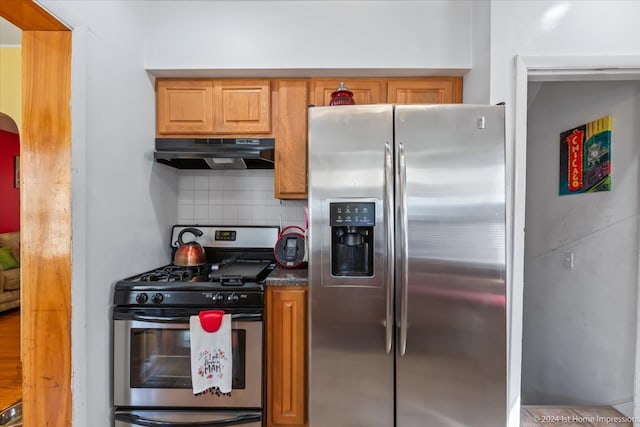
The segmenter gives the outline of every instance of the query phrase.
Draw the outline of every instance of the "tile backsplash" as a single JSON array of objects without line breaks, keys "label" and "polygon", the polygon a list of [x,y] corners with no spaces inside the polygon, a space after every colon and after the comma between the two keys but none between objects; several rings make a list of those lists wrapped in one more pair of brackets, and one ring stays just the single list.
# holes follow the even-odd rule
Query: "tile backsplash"
[{"label": "tile backsplash", "polygon": [[289,225],[305,226],[305,212],[306,200],[287,201],[274,198],[274,170],[210,170],[204,171],[182,170],[179,177],[178,210],[178,224],[234,225],[277,225],[283,228]]}]

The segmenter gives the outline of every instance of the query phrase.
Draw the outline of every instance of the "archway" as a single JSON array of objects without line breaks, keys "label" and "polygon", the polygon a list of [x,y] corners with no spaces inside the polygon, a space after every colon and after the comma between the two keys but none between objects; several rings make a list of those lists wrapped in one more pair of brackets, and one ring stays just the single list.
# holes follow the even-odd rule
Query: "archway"
[{"label": "archway", "polygon": [[3,248],[2,269],[0,276],[0,384],[2,390],[0,397],[0,409],[13,405],[22,398],[22,370],[20,358],[20,302],[21,292],[20,287],[19,248],[20,214],[19,165],[19,130],[14,120],[8,114],[0,113],[0,207],[0,248]]},{"label": "archway", "polygon": [[19,166],[20,140],[18,128],[14,120],[6,114],[0,112],[0,205],[3,207],[0,211],[0,233],[20,231],[20,217]]}]

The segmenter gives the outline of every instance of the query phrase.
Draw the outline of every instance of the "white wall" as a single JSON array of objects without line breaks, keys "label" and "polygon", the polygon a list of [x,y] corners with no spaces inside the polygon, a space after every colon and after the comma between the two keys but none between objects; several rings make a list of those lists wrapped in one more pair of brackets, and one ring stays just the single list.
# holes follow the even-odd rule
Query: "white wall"
[{"label": "white wall", "polygon": [[[527,182],[522,385],[522,404],[571,404],[618,405],[632,402],[637,302],[638,238],[640,142],[640,82],[564,82],[560,83],[544,83],[529,106],[527,153]],[[612,191],[577,195],[559,196],[559,134],[563,131],[609,114],[613,114],[612,149]],[[574,253],[574,269],[564,267],[565,252]]]},{"label": "white wall", "polygon": [[547,56],[556,56],[631,55],[640,53],[640,28],[637,24],[637,19],[640,14],[640,2],[632,1],[601,0],[585,1],[549,0],[531,1],[523,0],[511,1],[491,0],[491,102],[505,101],[509,107],[513,100],[513,55],[530,56],[536,55]]},{"label": "white wall", "polygon": [[147,3],[147,40],[145,64],[148,69],[158,71],[166,70],[265,69],[298,69],[298,75],[304,75],[306,69],[366,69],[372,72],[381,69],[412,70],[428,70],[458,69],[458,76],[471,67],[471,1],[388,1],[164,1]]},{"label": "white wall", "polygon": [[472,32],[471,37],[472,63],[471,70],[466,73],[464,77],[463,90],[463,102],[473,104],[485,104],[489,103],[490,83],[490,53],[491,47],[490,32],[491,4],[489,0],[475,0],[472,5]]},{"label": "white wall", "polygon": [[[301,76],[312,68],[368,69],[393,69],[390,74],[462,74],[470,68],[470,24],[471,2],[371,1],[344,2],[244,1],[163,1],[159,2],[39,0],[42,6],[74,29],[72,55],[73,233],[72,334],[73,350],[73,425],[110,426],[110,306],[114,281],[167,262],[169,227],[178,220],[178,172],[152,162],[154,130],[154,96],[152,80],[145,70],[217,69],[228,75],[240,76],[242,71],[224,72],[233,69],[292,69]],[[302,202],[284,202],[277,220],[299,222]]]},{"label": "white wall", "polygon": [[[557,2],[514,2],[492,1],[489,19],[486,5],[468,1],[127,1],[38,0],[47,9],[74,28],[73,71],[74,217],[73,343],[87,341],[85,355],[74,346],[74,425],[86,425],[87,412],[98,427],[110,409],[108,364],[109,305],[113,281],[166,260],[166,238],[170,224],[177,220],[178,174],[151,161],[154,121],[153,85],[144,70],[149,69],[157,75],[177,75],[185,71],[206,72],[212,70],[236,76],[258,69],[271,69],[274,74],[317,75],[339,68],[338,74],[370,75],[462,74],[472,66],[472,45],[474,70],[465,86],[465,102],[485,102],[487,74],[490,70],[490,102],[507,101],[507,112],[510,108],[512,55],[532,46],[528,40],[545,10]],[[582,51],[589,45],[601,52],[636,50],[639,40],[632,18],[638,15],[639,2],[619,2],[618,10],[609,2],[575,2],[571,7],[583,13],[571,21],[573,31],[553,32],[545,44],[535,43],[528,52],[547,54],[546,47]],[[591,27],[582,23],[608,18],[585,38],[580,36]],[[511,397],[519,390],[519,383],[510,383]],[[517,350],[511,365],[520,364]],[[490,44],[487,50],[486,31],[490,31]],[[608,9],[604,14],[591,4]]]},{"label": "white wall", "polygon": [[[640,12],[640,2],[630,1],[589,1],[543,0],[537,1],[517,0],[511,1],[491,0],[490,103],[506,102],[507,205],[509,210],[513,209],[513,192],[523,178],[514,173],[514,55],[569,56],[614,55],[640,55],[640,28],[635,24]],[[510,427],[516,427],[516,417],[519,411],[522,314],[518,308],[511,307],[509,322],[509,379]],[[516,258],[523,257],[523,248],[514,248],[513,257],[509,264],[515,266],[509,273],[510,299],[517,307],[522,297],[522,269]],[[508,245],[512,245],[516,237],[521,238],[524,229],[509,231],[507,238]]]},{"label": "white wall", "polygon": [[154,96],[153,85],[144,68],[144,2],[125,2],[47,1],[41,3],[55,15],[74,28],[72,54],[72,134],[73,192],[72,196],[73,250],[72,304],[73,426],[110,427],[111,398],[110,311],[114,281],[167,262],[169,258],[168,235],[177,215],[177,173],[152,162],[154,134]]}]

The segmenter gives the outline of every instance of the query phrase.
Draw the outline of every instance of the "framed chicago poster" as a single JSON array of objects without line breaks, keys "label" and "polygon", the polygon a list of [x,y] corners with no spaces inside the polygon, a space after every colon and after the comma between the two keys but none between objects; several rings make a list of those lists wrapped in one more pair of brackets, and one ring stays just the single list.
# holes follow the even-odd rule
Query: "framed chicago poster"
[{"label": "framed chicago poster", "polygon": [[611,191],[611,144],[612,116],[609,115],[565,131],[560,134],[560,171],[559,194],[564,195],[592,192]]}]

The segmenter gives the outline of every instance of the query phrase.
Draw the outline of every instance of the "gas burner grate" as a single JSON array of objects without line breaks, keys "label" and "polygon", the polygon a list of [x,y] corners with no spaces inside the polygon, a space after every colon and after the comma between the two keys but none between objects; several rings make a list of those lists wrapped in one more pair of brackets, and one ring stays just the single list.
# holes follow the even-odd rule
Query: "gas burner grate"
[{"label": "gas burner grate", "polygon": [[191,280],[191,279],[200,275],[201,271],[199,266],[191,267],[185,267],[170,265],[141,275],[139,280],[147,282],[185,282]]}]

